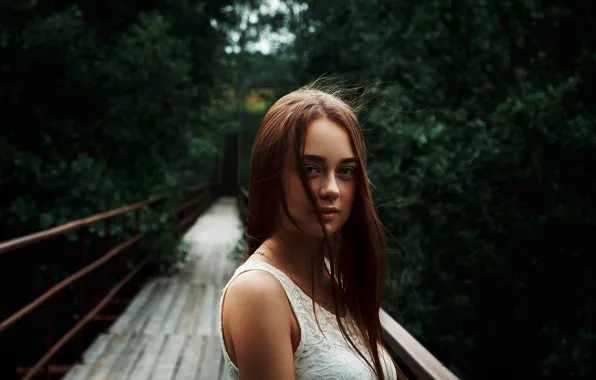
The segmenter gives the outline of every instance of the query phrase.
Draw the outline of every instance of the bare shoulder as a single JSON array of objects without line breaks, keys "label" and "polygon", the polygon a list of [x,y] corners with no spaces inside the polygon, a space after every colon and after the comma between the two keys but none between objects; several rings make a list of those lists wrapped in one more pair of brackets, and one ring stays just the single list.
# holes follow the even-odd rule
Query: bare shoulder
[{"label": "bare shoulder", "polygon": [[[280,325],[283,321],[285,326],[290,326],[291,310],[283,287],[276,277],[266,271],[258,270],[249,270],[237,276],[229,285],[224,300],[224,322],[232,332],[243,334],[246,328],[254,328],[270,319],[275,320],[274,327]],[[247,318],[248,315],[258,315],[260,318]]]},{"label": "bare shoulder", "polygon": [[225,306],[238,311],[245,308],[253,309],[257,306],[268,307],[277,307],[288,304],[284,288],[275,276],[265,271],[259,270],[249,270],[237,276],[230,284],[226,293],[225,302]]},{"label": "bare shoulder", "polygon": [[250,270],[237,276],[229,285],[224,298],[222,320],[224,332],[228,337],[231,345],[228,349],[233,352],[233,360],[239,369],[243,379],[266,379],[293,378],[293,353],[291,339],[291,309],[282,285],[272,274],[261,270]]}]

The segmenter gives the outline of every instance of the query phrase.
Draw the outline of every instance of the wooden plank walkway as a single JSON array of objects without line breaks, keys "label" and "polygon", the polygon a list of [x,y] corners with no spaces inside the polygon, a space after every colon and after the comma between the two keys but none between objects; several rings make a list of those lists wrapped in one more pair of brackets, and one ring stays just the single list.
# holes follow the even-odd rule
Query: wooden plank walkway
[{"label": "wooden plank walkway", "polygon": [[187,262],[180,273],[173,276],[161,277],[149,281],[110,328],[99,336],[83,355],[83,363],[75,365],[63,380],[170,380],[225,380],[229,377],[223,367],[223,359],[218,331],[218,304],[221,291],[233,272],[235,265],[229,254],[241,237],[242,229],[234,198],[221,198],[202,215],[184,237],[190,248]]}]

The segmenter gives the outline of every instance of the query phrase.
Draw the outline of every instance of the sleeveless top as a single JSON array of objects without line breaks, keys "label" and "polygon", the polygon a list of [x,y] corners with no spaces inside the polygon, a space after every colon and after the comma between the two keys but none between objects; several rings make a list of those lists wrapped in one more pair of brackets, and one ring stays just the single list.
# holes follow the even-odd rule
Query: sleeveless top
[{"label": "sleeveless top", "polygon": [[[240,380],[239,370],[232,362],[226,350],[221,319],[222,311],[222,305],[226,290],[232,281],[241,273],[251,270],[261,270],[270,273],[280,282],[284,289],[300,328],[300,341],[294,355],[295,380],[376,380],[374,373],[370,368],[345,339],[341,333],[334,314],[316,304],[316,321],[312,303],[312,299],[285,274],[273,266],[264,262],[256,261],[247,261],[237,269],[222,291],[219,307],[219,331],[225,364],[231,379]],[[395,368],[387,351],[379,347],[385,374],[386,380],[396,380],[397,376]],[[346,317],[342,317],[342,322],[347,321],[344,325],[348,333],[351,333]],[[369,359],[368,351],[363,346],[359,346],[362,353]],[[358,340],[355,335],[349,335],[357,345]],[[317,324],[317,319],[321,328]]]}]

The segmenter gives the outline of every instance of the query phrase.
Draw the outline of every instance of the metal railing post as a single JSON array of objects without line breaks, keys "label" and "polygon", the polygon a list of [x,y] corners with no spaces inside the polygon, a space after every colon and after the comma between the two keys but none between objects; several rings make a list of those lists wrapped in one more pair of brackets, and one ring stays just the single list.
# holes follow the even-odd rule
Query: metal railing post
[{"label": "metal railing post", "polygon": [[[83,227],[81,230],[81,268],[84,268],[87,264],[88,259],[87,256],[87,228]],[[86,279],[82,279],[82,283],[83,282],[79,288],[79,316],[81,317],[86,314],[86,285]],[[85,342],[85,335],[84,330],[80,332],[79,339],[79,348],[81,355],[81,359],[82,359]]]}]

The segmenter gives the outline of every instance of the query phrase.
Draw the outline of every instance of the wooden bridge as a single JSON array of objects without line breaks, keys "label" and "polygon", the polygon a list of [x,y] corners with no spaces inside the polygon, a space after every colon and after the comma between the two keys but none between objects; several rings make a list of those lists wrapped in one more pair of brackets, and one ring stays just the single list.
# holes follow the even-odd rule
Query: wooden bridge
[{"label": "wooden bridge", "polygon": [[221,290],[231,275],[235,265],[229,255],[241,237],[242,228],[234,198],[221,198],[201,216],[185,235],[183,240],[189,244],[188,262],[179,274],[154,278],[147,283],[125,311],[107,331],[99,336],[83,355],[83,363],[75,365],[65,378],[69,380],[81,379],[129,379],[133,380],[166,379],[212,380],[225,379],[227,372],[223,370],[223,359],[218,332],[217,309]]},{"label": "wooden bridge", "polygon": [[[141,286],[120,314],[84,348],[81,344],[79,359],[68,364],[57,364],[52,360],[93,321],[106,320],[100,314],[147,264],[147,258],[140,257],[138,244],[142,236],[139,224],[140,210],[159,200],[142,202],[0,244],[0,256],[55,236],[103,221],[109,238],[110,219],[130,213],[135,215],[135,232],[93,262],[82,260],[82,268],[57,284],[49,284],[49,290],[11,315],[0,323],[0,333],[16,324],[23,317],[51,300],[55,295],[101,266],[117,265],[105,273],[115,277],[112,288],[105,287],[101,297],[91,297],[95,303],[81,302],[81,311],[73,326],[64,334],[47,343],[45,353],[32,364],[14,363],[15,373],[25,379],[59,376],[66,380],[92,380],[123,379],[136,380],[160,379],[224,380],[229,377],[223,365],[222,347],[218,333],[219,322],[218,305],[222,290],[237,264],[232,254],[243,233],[242,216],[245,210],[248,193],[240,191],[237,197],[220,197],[211,202],[206,201],[206,188],[195,188],[189,194],[188,200],[182,203],[177,211],[179,231],[185,231],[182,235],[188,253],[186,262],[175,275],[150,276]],[[457,378],[382,309],[380,315],[384,330],[384,339],[390,349],[399,356],[418,379],[455,379]],[[83,244],[81,256],[85,257],[85,234],[81,231]],[[51,321],[45,324],[46,336],[52,325]],[[126,259],[131,263],[126,271],[124,263]]]}]

